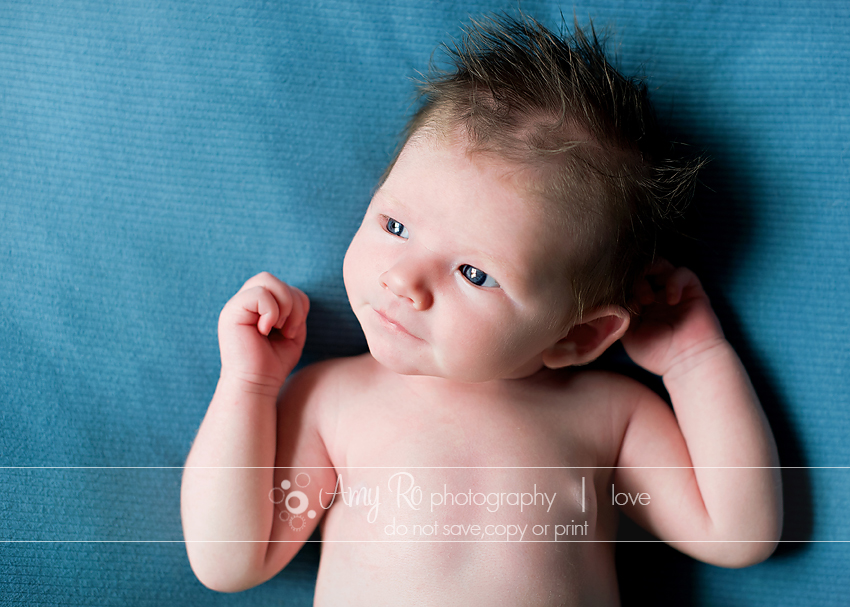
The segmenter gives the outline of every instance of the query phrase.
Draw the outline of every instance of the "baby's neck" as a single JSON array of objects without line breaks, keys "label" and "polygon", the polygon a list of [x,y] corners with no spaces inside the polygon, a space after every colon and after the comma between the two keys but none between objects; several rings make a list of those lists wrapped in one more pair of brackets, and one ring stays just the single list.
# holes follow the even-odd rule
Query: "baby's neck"
[{"label": "baby's neck", "polygon": [[530,382],[537,381],[551,374],[552,370],[545,367],[539,367],[530,373],[514,374],[509,377],[499,378],[482,382],[466,382],[442,377],[426,375],[406,375],[396,374],[399,381],[409,390],[413,393],[431,395],[431,397],[443,395],[455,397],[464,394],[479,396],[484,396],[488,394],[503,394],[520,388]]}]

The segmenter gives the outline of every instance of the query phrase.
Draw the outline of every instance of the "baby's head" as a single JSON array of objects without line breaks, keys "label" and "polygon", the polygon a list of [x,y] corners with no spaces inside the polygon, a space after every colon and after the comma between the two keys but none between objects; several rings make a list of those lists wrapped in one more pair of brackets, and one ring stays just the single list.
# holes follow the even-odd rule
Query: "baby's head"
[{"label": "baby's head", "polygon": [[595,35],[588,38],[577,28],[570,38],[560,39],[531,19],[518,22],[507,18],[472,27],[461,44],[451,49],[455,69],[433,75],[421,86],[423,104],[410,122],[403,147],[391,165],[346,256],[345,277],[349,297],[376,359],[400,372],[441,376],[474,381],[527,375],[543,366],[555,367],[590,362],[627,329],[634,283],[654,256],[659,231],[688,203],[699,162],[677,161],[657,125],[643,86],[622,77],[607,63]]}]

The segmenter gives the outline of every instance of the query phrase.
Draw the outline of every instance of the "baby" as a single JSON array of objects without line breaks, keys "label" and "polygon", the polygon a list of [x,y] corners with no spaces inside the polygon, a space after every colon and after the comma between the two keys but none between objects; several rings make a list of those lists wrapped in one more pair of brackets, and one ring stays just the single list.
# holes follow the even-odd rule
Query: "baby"
[{"label": "baby", "polygon": [[[624,78],[607,63],[595,35],[556,36],[531,19],[503,19],[473,26],[453,53],[457,69],[432,76],[422,89],[424,103],[409,125],[405,143],[382,181],[345,256],[343,276],[350,303],[368,341],[369,354],[314,364],[290,376],[302,352],[309,301],[304,293],[266,273],[251,278],[223,309],[219,324],[222,375],[184,469],[181,512],[191,567],[206,586],[229,593],[268,581],[288,563],[320,523],[323,541],[315,605],[617,605],[619,600],[613,560],[618,508],[659,538],[697,559],[729,568],[762,562],[775,548],[782,525],[781,490],[774,439],[745,370],[723,333],[694,273],[653,257],[660,228],[684,206],[692,191],[699,162],[677,160],[655,124],[644,86]],[[634,362],[663,379],[675,411],[644,385],[614,373],[582,368],[619,339]]]}]

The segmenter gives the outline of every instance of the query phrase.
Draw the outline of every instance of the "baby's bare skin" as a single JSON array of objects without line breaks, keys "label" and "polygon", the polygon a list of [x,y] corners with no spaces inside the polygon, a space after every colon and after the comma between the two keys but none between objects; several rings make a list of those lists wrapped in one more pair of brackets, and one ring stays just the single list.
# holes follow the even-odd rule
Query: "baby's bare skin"
[{"label": "baby's bare skin", "polygon": [[[368,508],[335,502],[322,521],[322,556],[315,605],[485,605],[615,605],[618,601],[612,544],[603,542],[615,538],[617,513],[606,496],[634,395],[646,389],[613,374],[545,371],[525,380],[508,380],[483,390],[472,385],[451,394],[440,393],[426,378],[407,378],[386,371],[369,356],[335,361],[307,371],[312,389],[299,395],[301,380],[287,397],[316,408],[317,427],[345,487],[381,487],[380,514],[374,524],[367,521]],[[457,506],[428,511],[428,494],[443,491],[444,484],[452,491],[533,491],[556,494],[548,513],[544,507],[520,514],[516,508],[503,508],[503,515]],[[506,543],[501,538],[454,543],[442,533],[446,524],[482,525],[489,523],[528,525],[522,542]],[[419,512],[397,503],[388,490],[388,478],[400,469],[411,473],[427,495]],[[438,535],[392,543],[384,528],[395,517],[410,527],[437,523]],[[546,540],[554,540],[554,524],[587,522],[587,536],[561,537],[558,544],[537,540],[530,531],[534,524],[550,525]],[[345,394],[339,401],[324,402],[314,394]],[[585,513],[581,503],[583,475],[586,479]],[[312,382],[338,384],[340,388],[323,389]],[[398,466],[392,469],[367,469],[373,466]],[[289,471],[278,471],[281,481]]]},{"label": "baby's bare skin", "polygon": [[[612,555],[617,517],[609,487],[624,495],[617,506],[647,530],[687,554],[720,566],[741,567],[766,559],[775,547],[783,521],[776,449],[767,421],[741,362],[725,338],[698,279],[690,270],[659,261],[640,285],[637,296],[643,311],[635,320],[619,306],[601,306],[575,318],[567,279],[572,245],[541,203],[529,194],[535,173],[491,156],[471,154],[462,136],[442,140],[426,133],[409,141],[371,204],[346,256],[343,275],[352,308],[363,328],[371,354],[314,365],[289,378],[304,348],[309,300],[303,292],[266,273],[251,278],[225,307],[219,321],[222,375],[183,472],[181,510],[190,563],[203,584],[224,592],[253,587],[280,572],[320,522],[324,541],[315,601],[317,605],[606,605],[619,603]],[[388,478],[397,471],[412,475],[426,497],[445,488],[453,493],[540,492],[555,496],[548,511],[505,509],[492,513],[460,506],[415,510],[393,499]],[[415,532],[396,542],[386,530],[393,518],[413,529],[432,525],[431,540],[445,539],[445,525],[526,525],[523,541],[418,542]],[[663,378],[676,415],[654,392],[624,377],[581,369],[619,338],[633,362]],[[527,528],[587,523],[582,541],[530,542]],[[380,488],[380,509],[370,521],[367,507],[342,502],[343,489]],[[307,504],[282,501],[284,492],[302,491]],[[332,493],[340,498],[324,513]],[[555,540],[554,529],[539,535]]]}]

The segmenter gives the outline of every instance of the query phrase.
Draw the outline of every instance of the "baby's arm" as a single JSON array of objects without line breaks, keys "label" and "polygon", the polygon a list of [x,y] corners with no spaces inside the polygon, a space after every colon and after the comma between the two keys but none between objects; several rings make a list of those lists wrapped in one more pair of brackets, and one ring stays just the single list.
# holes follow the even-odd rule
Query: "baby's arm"
[{"label": "baby's arm", "polygon": [[[647,529],[684,552],[712,564],[731,567],[747,566],[765,559],[774,551],[782,526],[781,484],[775,443],[767,421],[743,365],[726,339],[695,274],[661,261],[649,276],[661,287],[657,296],[646,282],[640,297],[644,309],[638,320],[622,340],[628,354],[638,364],[663,378],[675,411],[675,417],[655,393],[643,390],[630,418],[623,440],[614,481],[617,492],[650,494],[649,505],[630,504],[623,509]],[[626,466],[682,466],[682,469],[630,468]]]},{"label": "baby's arm", "polygon": [[[275,470],[273,466],[331,466],[318,431],[304,377],[311,373],[301,373],[290,381],[278,404],[278,393],[300,357],[306,335],[305,322],[310,303],[307,296],[266,273],[251,278],[223,309],[218,323],[222,366],[219,383],[185,465],[181,493],[181,513],[189,561],[198,578],[208,587],[222,591],[237,591],[259,584],[276,574],[294,555],[317,524],[324,509],[314,508],[317,515],[296,533],[278,517],[270,493],[285,478],[306,470]],[[304,490],[311,504],[318,503],[318,486],[328,486],[327,476],[333,477],[331,469],[309,470],[313,486]]]}]

